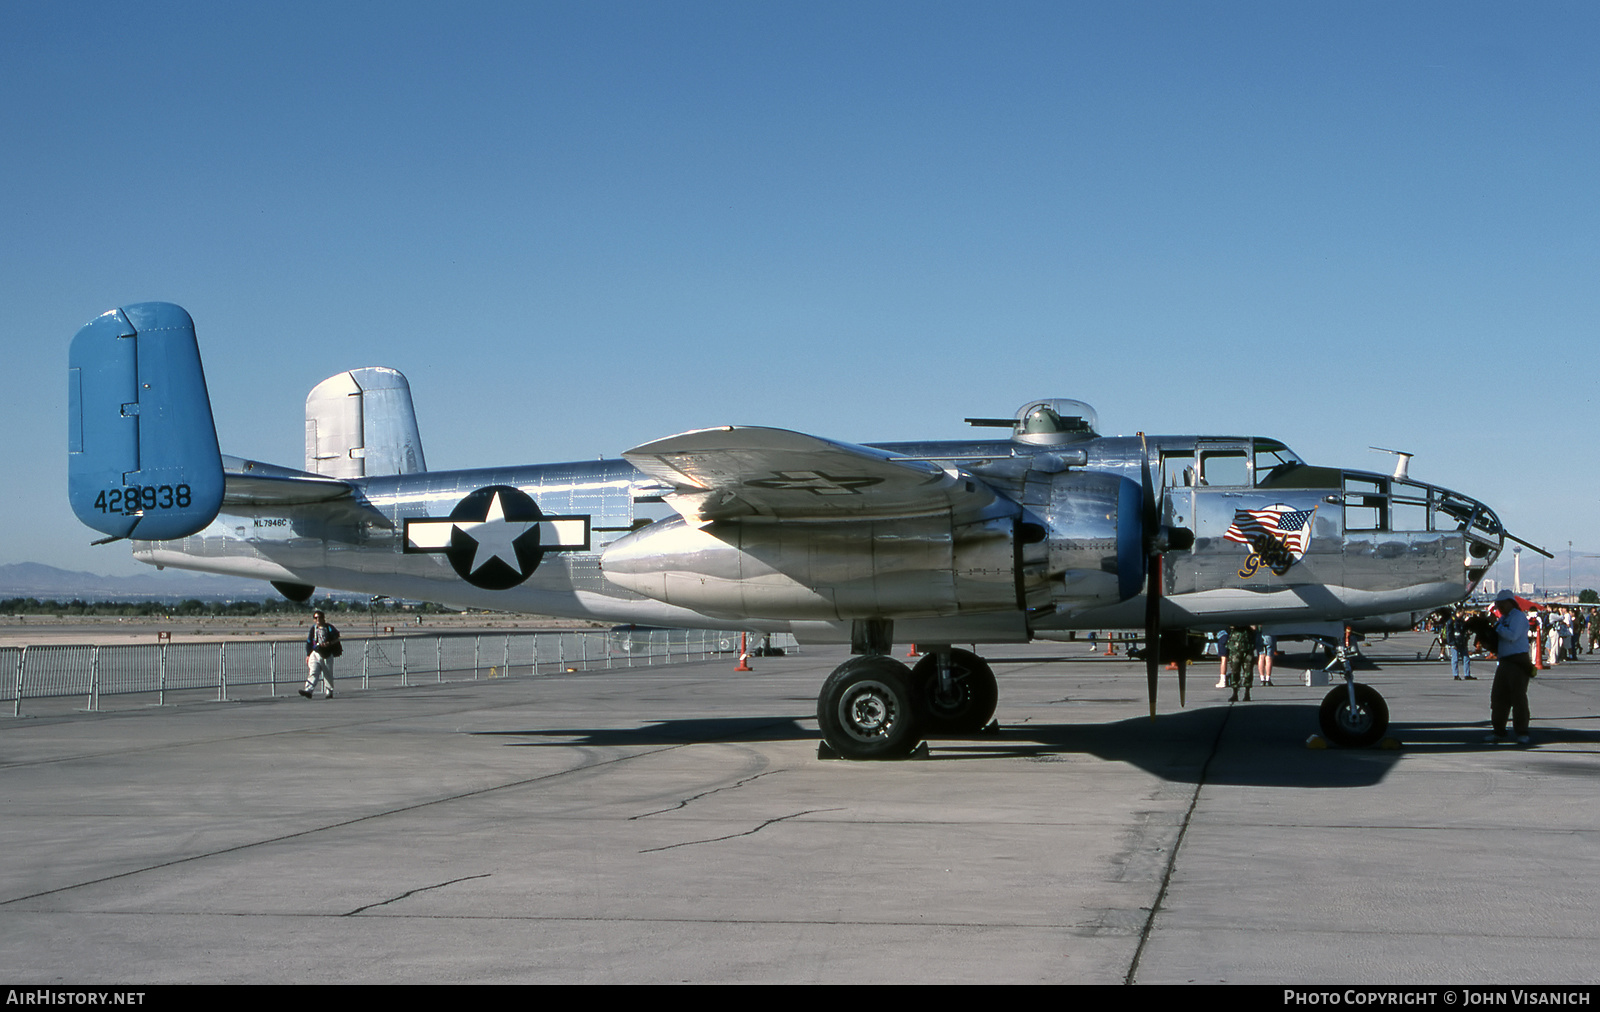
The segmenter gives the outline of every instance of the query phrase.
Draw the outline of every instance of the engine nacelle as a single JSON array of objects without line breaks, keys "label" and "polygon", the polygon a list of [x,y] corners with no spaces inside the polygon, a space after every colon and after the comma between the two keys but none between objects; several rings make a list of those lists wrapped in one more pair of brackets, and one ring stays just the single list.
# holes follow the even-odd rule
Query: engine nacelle
[{"label": "engine nacelle", "polygon": [[602,573],[614,584],[658,601],[715,616],[784,619],[918,618],[1007,610],[1065,602],[1081,605],[1114,603],[1138,594],[1143,576],[1140,489],[1124,478],[1078,472],[1042,476],[1027,484],[1043,499],[1034,510],[958,524],[950,515],[846,521],[739,520],[693,525],[680,518],[659,522],[610,544],[601,557]]},{"label": "engine nacelle", "polygon": [[657,600],[715,616],[837,620],[858,618],[934,616],[1017,608],[1015,519],[1006,517],[956,525],[948,515],[924,517],[835,522],[735,521],[694,526],[679,518],[662,521],[611,544],[602,555],[601,569],[610,582]]},{"label": "engine nacelle", "polygon": [[1139,485],[1127,479],[1099,473],[1069,472],[1047,475],[1030,471],[1023,496],[1029,511],[1045,520],[1047,531],[1042,543],[1029,544],[1024,554],[1023,582],[1030,608],[1055,604],[1076,607],[1118,603],[1142,592],[1146,563],[1144,543],[1142,493]]}]

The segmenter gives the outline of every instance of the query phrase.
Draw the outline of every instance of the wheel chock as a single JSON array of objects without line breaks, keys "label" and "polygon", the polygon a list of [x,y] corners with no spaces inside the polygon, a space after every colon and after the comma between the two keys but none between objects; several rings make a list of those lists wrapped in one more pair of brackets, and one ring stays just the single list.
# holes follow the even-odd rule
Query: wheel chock
[{"label": "wheel chock", "polygon": [[[817,754],[817,760],[845,760],[843,756],[836,751],[823,740],[818,743]],[[930,759],[930,754],[928,743],[924,740],[917,745],[904,759]]]},{"label": "wheel chock", "polygon": [[1000,735],[1001,728],[997,719],[993,719],[985,727],[978,732],[978,735],[991,737]]},{"label": "wheel chock", "polygon": [[[1306,739],[1305,747],[1309,749],[1329,749],[1332,745],[1327,739],[1318,734],[1312,734]],[[1398,750],[1403,748],[1403,743],[1393,736],[1386,736],[1372,747],[1384,750]]]}]

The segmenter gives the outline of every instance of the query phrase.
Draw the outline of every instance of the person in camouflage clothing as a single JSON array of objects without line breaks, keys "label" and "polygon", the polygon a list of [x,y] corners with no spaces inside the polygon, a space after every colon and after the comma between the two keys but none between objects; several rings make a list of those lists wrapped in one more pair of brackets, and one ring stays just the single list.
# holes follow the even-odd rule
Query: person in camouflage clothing
[{"label": "person in camouflage clothing", "polygon": [[1244,688],[1244,701],[1249,701],[1256,664],[1256,641],[1253,627],[1237,626],[1230,629],[1227,650],[1227,681],[1232,690],[1229,702],[1239,702],[1239,688]]}]

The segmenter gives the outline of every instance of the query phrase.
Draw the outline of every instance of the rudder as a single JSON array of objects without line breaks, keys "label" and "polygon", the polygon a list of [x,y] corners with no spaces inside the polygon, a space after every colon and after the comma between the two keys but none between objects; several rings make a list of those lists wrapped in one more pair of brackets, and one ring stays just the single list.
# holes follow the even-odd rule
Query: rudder
[{"label": "rudder", "polygon": [[399,371],[381,366],[346,371],[323,381],[311,390],[306,401],[306,442],[305,471],[343,479],[424,472],[426,468],[408,382]]},{"label": "rudder", "polygon": [[185,537],[205,528],[220,511],[224,483],[221,459],[192,319],[179,305],[155,302],[130,305],[105,313],[80,329],[70,344],[68,374],[69,500],[77,517],[88,526],[111,537],[162,540]]}]

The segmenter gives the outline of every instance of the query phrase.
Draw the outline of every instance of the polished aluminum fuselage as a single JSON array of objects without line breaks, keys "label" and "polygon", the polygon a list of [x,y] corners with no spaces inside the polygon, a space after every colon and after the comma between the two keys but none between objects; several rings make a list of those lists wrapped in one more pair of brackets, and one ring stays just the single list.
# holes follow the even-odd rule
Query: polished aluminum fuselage
[{"label": "polished aluminum fuselage", "polygon": [[[1430,609],[1464,599],[1501,549],[1500,523],[1484,505],[1446,490],[1366,473],[1293,464],[1266,471],[1261,448],[1287,450],[1269,439],[1174,437],[1090,437],[1066,447],[1036,447],[1010,440],[882,444],[881,450],[965,470],[995,490],[1000,508],[947,523],[875,521],[880,531],[856,542],[823,524],[793,525],[783,533],[805,558],[805,578],[860,571],[864,557],[933,560],[905,565],[892,584],[933,605],[900,610],[888,596],[864,606],[895,620],[895,639],[922,642],[1005,642],[1068,630],[1143,626],[1144,595],[1105,594],[1105,580],[1092,592],[1047,594],[1023,586],[1022,570],[1063,565],[1071,544],[1080,582],[1116,566],[1114,545],[1085,567],[1086,523],[1081,499],[1059,493],[1062,474],[1112,475],[1138,484],[1147,459],[1160,492],[1162,523],[1194,531],[1193,549],[1169,551],[1164,558],[1163,625],[1198,628],[1245,622],[1323,622]],[[229,506],[206,530],[183,540],[135,543],[135,557],[152,564],[467,607],[627,623],[788,631],[811,641],[848,641],[852,618],[875,617],[827,605],[740,615],[687,608],[628,589],[607,578],[600,562],[607,546],[656,522],[680,522],[660,497],[669,490],[622,459],[351,479],[351,499],[296,506]],[[583,518],[587,537],[581,547],[544,551],[524,580],[502,590],[472,585],[439,552],[407,551],[407,523],[441,522],[471,494],[498,485],[522,491],[549,517]],[[1019,531],[1043,528],[1051,537],[1005,549],[1017,571],[1017,592],[982,596],[978,605],[939,607],[940,596],[912,585],[953,579],[937,560],[952,557],[952,524],[993,524],[1007,516]],[[1270,507],[1310,513],[1304,547],[1297,556],[1272,557],[1229,535],[1243,511]]]}]

